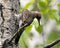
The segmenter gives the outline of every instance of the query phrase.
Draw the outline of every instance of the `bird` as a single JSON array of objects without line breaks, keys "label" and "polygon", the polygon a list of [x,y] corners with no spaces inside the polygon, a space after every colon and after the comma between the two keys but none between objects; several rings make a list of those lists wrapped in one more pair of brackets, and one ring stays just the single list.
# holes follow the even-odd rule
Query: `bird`
[{"label": "bird", "polygon": [[[24,28],[20,29],[21,30],[18,29],[18,32],[13,36],[15,39],[15,44],[17,45],[20,38],[20,37],[25,29],[25,27],[27,27],[28,26],[33,22],[34,18],[38,18],[37,19],[40,26],[40,22],[41,16],[40,12],[36,11],[30,11],[26,9],[27,10],[25,10],[21,13],[20,20],[22,20],[22,21],[21,25],[19,20],[19,22],[20,26],[19,28],[21,27],[22,27]],[[25,24],[28,24],[24,27],[23,27]]]}]

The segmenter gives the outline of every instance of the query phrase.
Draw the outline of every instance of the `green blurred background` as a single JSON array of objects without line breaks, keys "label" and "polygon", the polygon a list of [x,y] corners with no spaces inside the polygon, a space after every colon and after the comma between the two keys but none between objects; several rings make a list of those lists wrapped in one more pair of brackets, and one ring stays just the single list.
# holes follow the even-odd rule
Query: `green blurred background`
[{"label": "green blurred background", "polygon": [[[46,45],[50,43],[59,38],[60,38],[60,0],[20,0],[21,3],[20,8],[20,12],[21,12],[26,9],[30,10],[31,11],[39,11],[40,12],[42,17],[40,21],[40,27],[37,20],[38,19],[34,19],[34,20],[30,26],[26,27],[26,29],[23,33],[19,41],[19,47],[22,48],[42,48]],[[60,48],[60,43],[57,44],[51,48]]]}]

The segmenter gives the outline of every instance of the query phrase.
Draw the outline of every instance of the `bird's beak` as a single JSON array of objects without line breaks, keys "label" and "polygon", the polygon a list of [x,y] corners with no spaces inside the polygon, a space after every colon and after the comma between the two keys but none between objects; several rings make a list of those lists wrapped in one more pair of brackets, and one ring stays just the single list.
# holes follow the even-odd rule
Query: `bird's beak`
[{"label": "bird's beak", "polygon": [[38,20],[39,27],[40,25],[40,19],[36,19]]},{"label": "bird's beak", "polygon": [[37,18],[39,26],[40,26],[40,18]]},{"label": "bird's beak", "polygon": [[40,22],[41,16],[37,16],[36,18],[37,18],[39,26],[40,26]]}]

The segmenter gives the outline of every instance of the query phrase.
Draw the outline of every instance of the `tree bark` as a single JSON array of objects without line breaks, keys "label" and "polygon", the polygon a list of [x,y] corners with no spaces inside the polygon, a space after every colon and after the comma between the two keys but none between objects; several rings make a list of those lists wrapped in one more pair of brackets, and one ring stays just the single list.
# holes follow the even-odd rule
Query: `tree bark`
[{"label": "tree bark", "polygon": [[[6,39],[10,39],[17,30],[18,28],[18,24],[17,19],[14,14],[19,14],[19,12],[20,8],[19,10],[20,4],[19,0],[0,0],[0,48],[2,48],[2,44],[4,43]],[[13,41],[11,47],[10,45],[3,48],[16,48],[18,47],[14,45],[15,41]]]}]

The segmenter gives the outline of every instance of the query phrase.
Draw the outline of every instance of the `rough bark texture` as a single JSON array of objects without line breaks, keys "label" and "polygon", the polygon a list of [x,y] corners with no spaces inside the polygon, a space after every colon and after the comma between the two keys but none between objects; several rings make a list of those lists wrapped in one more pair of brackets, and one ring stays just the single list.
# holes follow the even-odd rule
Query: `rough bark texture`
[{"label": "rough bark texture", "polygon": [[[0,0],[0,48],[2,48],[2,45],[6,39],[10,39],[17,30],[18,28],[18,26],[17,26],[18,23],[17,23],[17,19],[14,14],[19,14],[19,6],[20,6],[19,0]],[[14,46],[14,44],[13,44],[13,46],[7,47],[6,48],[17,48],[17,46]],[[16,23],[17,23],[17,24]],[[14,42],[13,42],[14,43]]]}]

